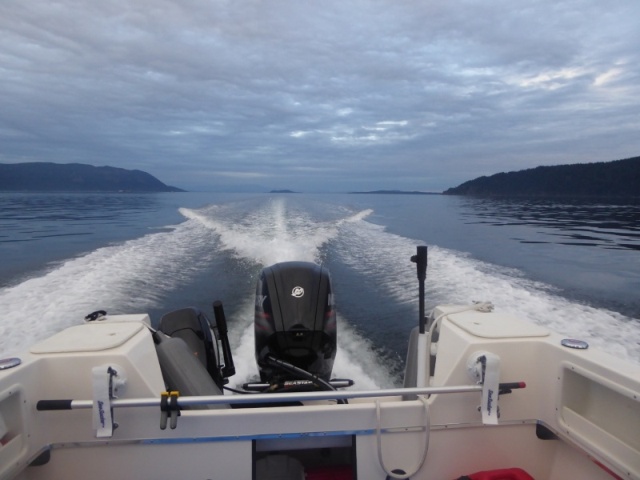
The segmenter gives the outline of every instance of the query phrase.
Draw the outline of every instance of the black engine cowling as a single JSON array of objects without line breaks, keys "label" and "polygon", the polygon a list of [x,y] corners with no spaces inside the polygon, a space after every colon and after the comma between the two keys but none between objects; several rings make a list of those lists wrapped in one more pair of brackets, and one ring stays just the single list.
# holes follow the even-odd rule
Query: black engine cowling
[{"label": "black engine cowling", "polygon": [[269,361],[269,357],[281,360],[306,371],[326,381],[330,379],[336,352],[336,318],[330,276],[327,268],[308,262],[282,262],[263,269],[257,282],[255,310],[255,354],[260,373],[261,381],[273,383],[279,381],[296,379],[293,373],[283,371]]}]

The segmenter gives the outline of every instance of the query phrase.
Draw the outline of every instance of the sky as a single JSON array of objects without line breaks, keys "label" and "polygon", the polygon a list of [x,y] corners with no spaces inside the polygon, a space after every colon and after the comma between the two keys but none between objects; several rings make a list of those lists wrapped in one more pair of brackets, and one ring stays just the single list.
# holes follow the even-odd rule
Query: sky
[{"label": "sky", "polygon": [[538,166],[616,160],[640,155],[640,0],[319,0],[27,0],[0,1],[0,163],[42,162],[81,163],[145,170],[168,184],[191,190],[230,191],[284,189],[307,192],[365,191],[383,189],[441,191],[477,177]]}]

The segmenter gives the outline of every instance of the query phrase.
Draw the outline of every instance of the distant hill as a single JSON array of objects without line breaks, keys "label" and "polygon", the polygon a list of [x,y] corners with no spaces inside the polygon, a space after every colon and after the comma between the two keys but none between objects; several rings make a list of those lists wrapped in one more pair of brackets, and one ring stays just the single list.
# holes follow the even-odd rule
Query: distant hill
[{"label": "distant hill", "polygon": [[348,192],[354,194],[375,194],[396,195],[437,195],[440,193],[417,191],[413,191],[391,190],[377,190],[373,191],[362,191]]},{"label": "distant hill", "polygon": [[106,166],[99,167],[83,164],[63,164],[35,162],[33,163],[7,164],[0,164],[0,191],[87,192],[178,192],[183,190],[165,184],[148,173],[138,170],[129,170]]},{"label": "distant hill", "polygon": [[542,166],[525,170],[480,177],[462,184],[457,187],[446,190],[443,194],[456,195],[531,196],[583,196],[606,197],[640,197],[640,157],[634,157],[628,159],[606,162],[552,166]]}]

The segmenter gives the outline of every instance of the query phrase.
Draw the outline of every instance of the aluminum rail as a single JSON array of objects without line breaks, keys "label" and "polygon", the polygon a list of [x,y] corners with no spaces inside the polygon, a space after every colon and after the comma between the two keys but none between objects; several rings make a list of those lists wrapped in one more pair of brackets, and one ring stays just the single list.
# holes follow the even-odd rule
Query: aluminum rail
[{"label": "aluminum rail", "polygon": [[[461,386],[453,386],[414,388],[401,388],[377,390],[351,391],[330,391],[290,393],[198,396],[178,396],[176,400],[179,407],[183,407],[195,405],[229,405],[261,403],[294,402],[341,399],[370,398],[381,397],[426,395],[477,392],[482,392],[482,385],[465,385]],[[38,411],[82,409],[93,408],[94,400],[68,400],[38,400],[36,407]],[[109,402],[111,408],[160,406],[162,398],[147,398],[119,399],[115,398]]]}]

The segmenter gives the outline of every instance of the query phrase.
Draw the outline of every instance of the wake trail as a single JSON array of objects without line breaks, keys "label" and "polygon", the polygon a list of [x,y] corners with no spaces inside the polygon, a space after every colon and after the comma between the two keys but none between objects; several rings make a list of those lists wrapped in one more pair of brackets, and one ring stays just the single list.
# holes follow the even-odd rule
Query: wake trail
[{"label": "wake trail", "polygon": [[[277,199],[254,211],[245,212],[238,218],[218,206],[200,210],[180,209],[181,213],[186,217],[197,221],[217,234],[223,249],[229,250],[237,259],[255,262],[264,267],[278,262],[289,261],[304,261],[323,263],[323,247],[334,241],[342,226],[359,222],[371,214],[373,210],[365,210],[355,213],[349,212],[344,217],[329,221],[314,221],[306,211],[289,208],[284,199]],[[350,378],[356,382],[355,389],[371,389],[392,385],[388,371],[370,343],[349,326],[348,320],[338,314],[338,350],[334,365],[334,377]],[[252,299],[245,303],[233,317],[230,338],[236,366],[236,374],[232,380],[237,385],[258,379],[258,370],[255,361],[255,340],[253,323],[254,303]]]},{"label": "wake trail", "polygon": [[[463,253],[431,245],[429,249],[426,289],[426,305],[449,304],[468,304],[474,301],[491,301],[497,309],[551,329],[561,334],[586,340],[592,345],[617,357],[640,363],[640,325],[638,321],[614,311],[597,308],[564,298],[557,289],[546,284],[528,279],[518,270],[494,265],[474,259]],[[415,265],[408,260],[415,253],[416,245],[425,243],[386,232],[384,227],[363,221],[344,224],[335,249],[341,261],[368,278],[383,286],[390,298],[400,304],[417,304],[417,281],[415,277]]]},{"label": "wake trail", "polygon": [[[338,348],[334,364],[332,378],[348,378],[355,381],[354,390],[366,390],[382,388],[390,388],[394,386],[388,371],[380,360],[371,343],[356,333],[339,313],[337,318]],[[244,303],[234,320],[229,335],[237,374],[230,381],[239,388],[245,383],[259,380],[259,374],[255,358],[255,334],[253,322],[254,306],[254,301],[250,300]]]},{"label": "wake trail", "polygon": [[82,322],[85,315],[98,309],[106,309],[110,313],[141,313],[154,306],[162,305],[163,297],[178,286],[188,281],[197,272],[202,270],[213,258],[215,251],[215,241],[205,228],[194,222],[186,222],[175,227],[171,231],[155,233],[117,245],[100,248],[86,255],[68,260],[42,276],[29,279],[17,285],[0,290],[0,350],[5,354],[26,349],[30,345],[67,327]]},{"label": "wake trail", "polygon": [[356,222],[370,214],[372,210],[367,210],[333,221],[318,222],[313,220],[306,212],[288,207],[287,202],[278,197],[259,209],[244,214],[239,218],[231,217],[228,212],[218,207],[200,210],[181,208],[180,213],[187,218],[195,220],[218,234],[223,248],[232,252],[237,258],[250,260],[264,266],[286,261],[304,261],[322,263],[323,257],[322,248],[338,235],[339,227],[345,223]]}]

